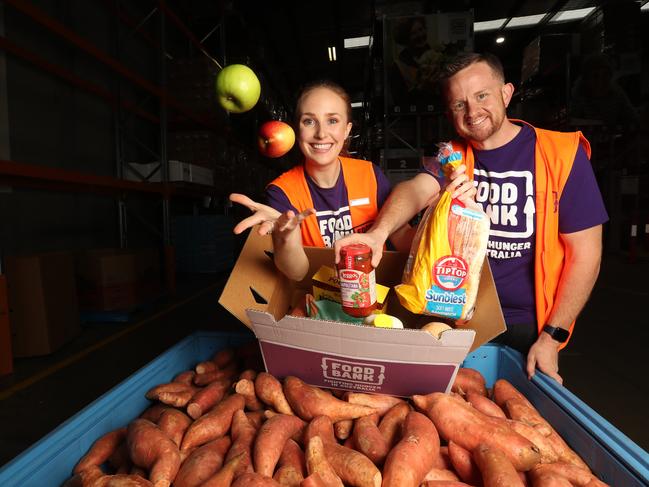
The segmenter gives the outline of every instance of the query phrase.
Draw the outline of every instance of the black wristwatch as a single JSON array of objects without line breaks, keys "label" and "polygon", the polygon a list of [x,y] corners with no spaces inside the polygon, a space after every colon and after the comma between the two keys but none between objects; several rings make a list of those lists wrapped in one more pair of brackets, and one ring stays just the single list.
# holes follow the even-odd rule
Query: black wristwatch
[{"label": "black wristwatch", "polygon": [[548,333],[552,338],[560,343],[565,343],[568,339],[570,334],[568,330],[560,327],[557,327],[547,324],[543,328],[543,332]]}]

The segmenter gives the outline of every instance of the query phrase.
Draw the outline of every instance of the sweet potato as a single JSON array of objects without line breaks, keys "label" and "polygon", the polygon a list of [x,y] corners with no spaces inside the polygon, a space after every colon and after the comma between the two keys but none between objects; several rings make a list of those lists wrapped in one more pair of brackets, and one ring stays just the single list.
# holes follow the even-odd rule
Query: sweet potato
[{"label": "sweet potato", "polygon": [[323,391],[319,388],[308,385],[298,378],[293,376],[287,376],[284,380],[284,394],[293,411],[305,421],[309,421],[319,415],[324,415],[329,416],[333,423],[346,419],[353,419],[371,414],[377,411],[373,408],[362,405],[351,404]]},{"label": "sweet potato", "polygon": [[379,430],[382,434],[389,448],[392,448],[400,439],[400,434],[403,422],[411,409],[409,405],[404,402],[393,406],[382,418],[378,426]]},{"label": "sweet potato", "polygon": [[180,410],[170,408],[162,413],[157,423],[158,427],[179,447],[185,432],[193,420]]},{"label": "sweet potato", "polygon": [[349,419],[339,421],[334,424],[334,433],[337,438],[342,441],[346,440],[350,435],[354,424],[354,420]]},{"label": "sweet potato", "polygon": [[245,400],[245,408],[250,411],[262,410],[264,406],[259,400],[256,395],[255,390],[255,386],[253,381],[248,379],[242,379],[237,381],[235,385],[235,391],[243,396]]},{"label": "sweet potato", "polygon": [[151,406],[141,413],[139,417],[142,419],[146,419],[156,424],[162,413],[166,410],[172,407],[165,404],[160,403],[156,403]]},{"label": "sweet potato", "polygon": [[132,474],[129,475],[125,474],[119,474],[115,475],[106,475],[101,477],[92,484],[92,487],[151,487],[155,485],[148,480],[138,475]]},{"label": "sweet potato", "polygon": [[484,443],[480,443],[472,452],[473,458],[481,473],[483,481],[484,487],[525,487],[517,471],[512,463],[505,454],[500,449]]},{"label": "sweet potato", "polygon": [[467,392],[472,391],[483,396],[487,397],[487,392],[484,378],[481,373],[474,369],[461,367],[458,370],[457,374],[450,391],[465,395]]},{"label": "sweet potato", "polygon": [[538,447],[541,455],[540,463],[552,463],[558,461],[559,457],[557,453],[554,449],[549,439],[534,427],[521,421],[513,420],[509,420],[508,422],[515,431],[529,440]]},{"label": "sweet potato", "polygon": [[560,462],[567,463],[590,472],[590,468],[576,452],[570,448],[568,444],[563,439],[553,428],[551,434],[546,437],[548,441],[556,453],[558,454]]},{"label": "sweet potato", "polygon": [[172,382],[183,383],[188,385],[192,385],[193,383],[193,379],[195,375],[195,372],[191,370],[187,370],[180,373],[175,376],[172,380]]},{"label": "sweet potato", "polygon": [[390,449],[390,446],[385,439],[377,425],[379,417],[378,412],[372,415],[359,418],[355,420],[352,436],[355,449],[367,456],[375,465],[379,466],[383,464]]},{"label": "sweet potato", "polygon": [[206,360],[208,361],[199,362],[195,367],[195,373],[197,374],[201,374],[217,370],[218,367],[216,365],[212,360]]},{"label": "sweet potato", "polygon": [[452,441],[448,441],[448,447],[449,457],[454,470],[458,475],[462,481],[466,482],[473,485],[477,485],[481,483],[481,475],[479,470],[472,457],[471,452]]},{"label": "sweet potato", "polygon": [[246,416],[254,427],[258,430],[261,425],[265,420],[264,411],[253,411],[249,412],[245,412]]},{"label": "sweet potato", "polygon": [[300,487],[336,487],[341,484],[334,483],[333,485],[328,485],[317,472],[315,472],[308,476],[300,483]]},{"label": "sweet potato", "polygon": [[242,470],[242,464],[250,464],[247,452],[243,452],[238,455],[225,462],[222,468],[216,472],[213,476],[200,485],[203,487],[230,487],[238,472]]},{"label": "sweet potato", "polygon": [[100,467],[95,465],[95,466],[90,465],[86,468],[73,474],[61,487],[91,487],[97,479],[101,478],[104,474]]},{"label": "sweet potato", "polygon": [[504,379],[498,379],[494,384],[492,393],[494,402],[503,409],[505,403],[508,399],[515,398],[519,399],[532,408],[534,407],[523,394],[508,381]]},{"label": "sweet potato", "polygon": [[180,454],[177,447],[156,425],[145,419],[137,419],[129,424],[127,431],[127,442],[131,458],[134,464],[149,471],[149,480],[157,487],[169,487],[176,475],[180,466]]},{"label": "sweet potato", "polygon": [[236,363],[232,362],[224,368],[218,368],[214,370],[201,373],[197,373],[194,378],[194,384],[198,386],[204,386],[218,380],[232,379],[234,377],[238,374],[238,367]]},{"label": "sweet potato", "polygon": [[[441,437],[448,441],[453,441],[459,445],[471,451],[483,443],[502,450],[507,456],[518,471],[526,471],[540,462],[540,453],[538,448],[530,441],[514,431],[506,420],[487,416],[474,408],[465,401],[456,397],[441,393],[434,393],[425,398],[425,403],[428,407],[425,412],[435,425]],[[419,396],[412,396],[415,403],[420,408]]]},{"label": "sweet potato", "polygon": [[224,458],[231,444],[230,436],[223,436],[201,446],[193,451],[183,462],[173,483],[174,487],[195,487],[200,485],[220,470],[224,463]]},{"label": "sweet potato", "polygon": [[431,420],[421,413],[411,411],[403,423],[401,440],[390,450],[385,461],[383,487],[418,487],[432,467],[435,457],[439,454],[440,442],[439,435]]},{"label": "sweet potato", "polygon": [[127,429],[124,427],[107,433],[94,442],[86,455],[84,455],[73,469],[73,473],[78,473],[95,466],[99,467],[108,460],[118,447],[124,440],[126,436]]},{"label": "sweet potato", "polygon": [[132,465],[129,454],[127,445],[124,440],[114,451],[111,455],[107,461],[109,465],[113,470],[114,473],[120,474],[129,472]]},{"label": "sweet potato", "polygon": [[448,446],[440,446],[439,456],[438,454],[434,459],[433,468],[449,470],[453,470],[453,466],[450,460],[448,450]]},{"label": "sweet potato", "polygon": [[292,415],[294,413],[286,399],[281,383],[272,375],[266,372],[260,372],[255,379],[255,389],[258,399],[264,403],[270,406],[279,413]]},{"label": "sweet potato", "polygon": [[560,462],[554,462],[556,463],[538,465],[529,472],[534,485],[536,485],[534,482],[537,477],[543,476],[556,478],[561,476],[571,482],[574,486],[583,487],[590,487],[603,486],[607,485],[595,477],[590,471],[568,463]]},{"label": "sweet potato", "polygon": [[216,352],[214,356],[212,357],[212,361],[218,368],[222,369],[226,367],[232,363],[235,359],[236,355],[235,350],[231,348],[226,348]]},{"label": "sweet potato", "polygon": [[474,407],[479,411],[489,416],[503,418],[507,417],[505,413],[497,404],[487,397],[477,393],[474,391],[468,391],[466,394],[465,399]]},{"label": "sweet potato", "polygon": [[239,409],[243,409],[245,401],[241,395],[235,393],[225,398],[211,410],[199,418],[190,426],[186,432],[181,445],[181,450],[187,450],[201,445],[224,435],[230,428],[234,412]]},{"label": "sweet potato", "polygon": [[238,409],[233,414],[230,433],[231,435],[232,444],[225,458],[226,462],[243,453],[247,454],[239,462],[241,470],[235,473],[238,475],[247,471],[252,472],[252,446],[257,433],[257,429],[242,410]]},{"label": "sweet potato", "polygon": [[230,379],[224,379],[215,381],[209,384],[195,393],[187,405],[187,412],[192,419],[197,419],[223,399],[231,384]]},{"label": "sweet potato", "polygon": [[253,463],[255,472],[268,477],[272,477],[276,466],[287,440],[298,433],[301,437],[302,432],[306,425],[301,419],[293,415],[278,414],[263,423],[254,442],[253,455]]},{"label": "sweet potato", "polygon": [[539,432],[545,436],[549,436],[553,430],[551,426],[540,414],[526,399],[522,399],[518,397],[513,397],[504,401],[503,408],[508,418],[520,421],[536,428]]},{"label": "sweet potato", "polygon": [[289,466],[293,468],[303,476],[307,474],[306,468],[305,457],[304,453],[296,441],[288,439],[285,444],[278,463],[279,466]]},{"label": "sweet potato", "polygon": [[304,431],[304,444],[307,445],[311,438],[315,436],[319,436],[323,443],[335,443],[336,439],[334,433],[333,424],[328,416],[321,415],[312,419],[307,425]]},{"label": "sweet potato", "polygon": [[175,407],[185,407],[196,391],[196,389],[190,385],[179,382],[170,382],[172,383],[160,384],[150,389],[145,395],[145,397],[151,400],[157,400],[165,404]]},{"label": "sweet potato", "polygon": [[239,380],[247,379],[248,380],[255,381],[257,375],[257,371],[253,369],[247,369],[245,370],[239,374],[238,379]]},{"label": "sweet potato", "polygon": [[421,483],[420,487],[471,487],[473,486],[460,481],[446,480],[428,480]]},{"label": "sweet potato", "polygon": [[310,438],[308,441],[305,453],[307,470],[310,476],[316,474],[320,477],[322,484],[328,487],[343,487],[342,481],[328,461],[324,452],[324,445],[322,439],[317,435]]},{"label": "sweet potato", "polygon": [[540,473],[535,475],[530,471],[531,482],[533,487],[572,487],[575,485],[564,477],[558,476],[552,473],[546,472]]},{"label": "sweet potato", "polygon": [[381,417],[390,409],[398,404],[406,402],[402,399],[397,397],[384,394],[371,394],[348,392],[342,398],[352,404],[356,404],[368,406],[374,408]]},{"label": "sweet potato", "polygon": [[282,487],[274,479],[267,477],[261,475],[256,473],[246,473],[236,478],[236,479],[232,485],[232,487]]},{"label": "sweet potato", "polygon": [[278,467],[272,478],[284,487],[299,487],[304,479],[302,473],[297,470],[292,466],[288,465]]},{"label": "sweet potato", "polygon": [[424,477],[423,481],[434,480],[447,480],[458,481],[460,480],[456,474],[452,471],[448,469],[438,468],[432,468]]},{"label": "sweet potato", "polygon": [[338,444],[334,435],[331,419],[327,416],[321,415],[313,419],[306,427],[304,433],[304,442],[308,445],[312,438],[317,436],[324,447],[326,458],[336,473],[346,485],[361,487],[379,485],[381,484],[381,474],[371,460],[361,453],[354,450]]}]

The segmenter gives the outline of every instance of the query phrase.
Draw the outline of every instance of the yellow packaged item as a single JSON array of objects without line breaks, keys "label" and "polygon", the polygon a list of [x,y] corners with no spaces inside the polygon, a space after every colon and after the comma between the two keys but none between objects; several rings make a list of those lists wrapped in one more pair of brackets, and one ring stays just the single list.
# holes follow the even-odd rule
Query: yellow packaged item
[{"label": "yellow packaged item", "polygon": [[[436,205],[431,205],[426,211],[416,233],[402,279],[402,283],[395,288],[400,304],[413,313],[445,317],[461,322],[468,321],[472,315],[476,300],[480,275],[486,252],[489,235],[489,218],[477,203],[471,201],[466,205],[456,199],[452,199],[450,193],[443,191]],[[461,153],[454,151],[451,143],[439,144],[440,151],[434,159],[445,177],[449,177],[455,168],[462,164]]]},{"label": "yellow packaged item", "polygon": [[[322,265],[312,277],[313,294],[315,301],[326,300],[333,301],[337,303],[341,303],[340,286],[336,270],[332,267]],[[386,298],[390,288],[376,283],[376,288],[377,304],[375,313],[380,313],[383,308]]]}]

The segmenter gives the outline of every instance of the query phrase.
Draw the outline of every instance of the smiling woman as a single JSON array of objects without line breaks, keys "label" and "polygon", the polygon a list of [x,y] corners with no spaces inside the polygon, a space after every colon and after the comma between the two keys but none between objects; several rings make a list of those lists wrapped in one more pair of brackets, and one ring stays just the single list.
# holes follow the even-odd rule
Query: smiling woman
[{"label": "smiling woman", "polygon": [[381,206],[390,192],[389,182],[377,166],[368,161],[346,157],[346,145],[352,128],[350,98],[343,88],[330,81],[318,81],[303,88],[297,99],[295,120],[297,143],[304,157],[303,163],[291,169],[270,183],[267,188],[268,206],[257,203],[242,195],[231,195],[231,200],[245,205],[255,213],[235,226],[235,234],[260,223],[259,233],[263,234],[272,229],[275,265],[291,279],[301,280],[308,270],[308,261],[302,246],[330,247],[336,239],[351,233],[366,231],[372,224]]}]

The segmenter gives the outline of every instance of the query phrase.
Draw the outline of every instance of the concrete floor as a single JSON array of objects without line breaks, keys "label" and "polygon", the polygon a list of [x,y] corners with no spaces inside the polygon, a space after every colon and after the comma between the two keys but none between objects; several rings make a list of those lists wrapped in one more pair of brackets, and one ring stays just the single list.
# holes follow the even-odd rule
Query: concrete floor
[{"label": "concrete floor", "polygon": [[[181,285],[176,299],[153,311],[136,316],[131,324],[110,324],[85,327],[82,335],[55,353],[46,357],[15,360],[15,374],[0,379],[0,467],[68,418],[196,329],[239,331],[242,325],[218,305],[217,301],[226,276],[197,277]],[[649,327],[644,308],[649,299],[649,260],[645,257],[631,263],[626,256],[606,254],[598,283],[591,299],[580,319],[569,347],[561,353],[560,372],[564,376],[565,386],[642,448],[649,452],[649,382],[645,376],[649,370],[649,355],[645,350],[649,339]]]}]

